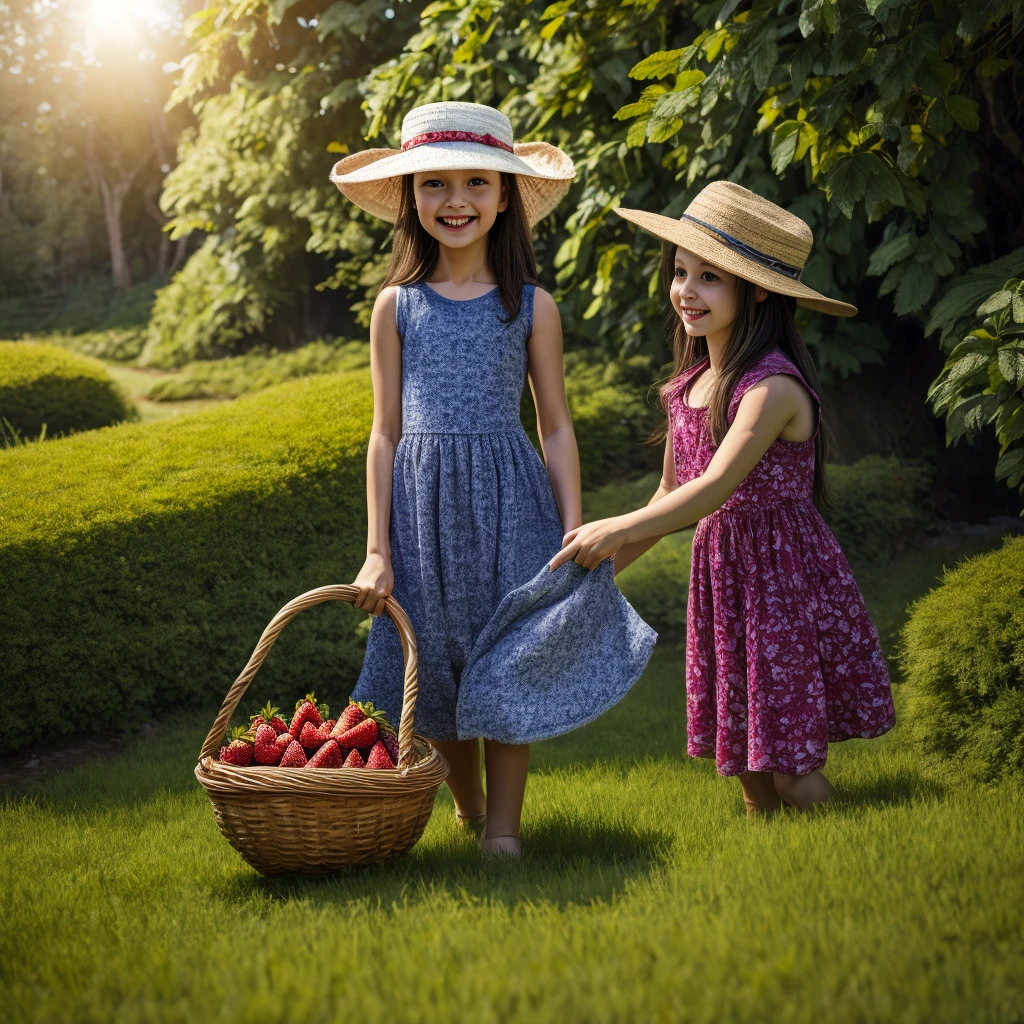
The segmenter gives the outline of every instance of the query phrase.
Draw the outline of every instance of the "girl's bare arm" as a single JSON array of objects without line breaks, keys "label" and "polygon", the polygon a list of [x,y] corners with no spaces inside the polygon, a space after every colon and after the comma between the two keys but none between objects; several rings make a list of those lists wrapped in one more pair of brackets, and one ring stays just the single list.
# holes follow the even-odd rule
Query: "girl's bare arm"
[{"label": "girl's bare arm", "polygon": [[693,524],[721,507],[764,455],[769,448],[795,418],[806,417],[811,401],[805,389],[794,378],[784,375],[774,375],[765,379],[745,393],[739,403],[735,419],[703,475],[676,487],[671,494],[648,506],[621,516],[588,523],[565,539],[562,549],[550,564],[552,570],[570,559],[591,568],[629,544],[660,537]]},{"label": "girl's bare arm", "polygon": [[[663,472],[659,487],[648,503],[648,507],[654,504],[677,488],[677,481],[673,457],[671,427],[666,440],[663,461]],[[614,556],[614,572],[617,574],[655,545],[660,539],[659,535],[624,544]]]},{"label": "girl's bare arm", "polygon": [[374,412],[367,454],[367,509],[368,519],[366,560],[354,582],[361,590],[356,606],[377,615],[384,611],[384,599],[391,593],[394,585],[389,534],[395,452],[401,436],[402,421],[401,402],[401,343],[396,324],[397,290],[388,287],[378,295],[371,317],[370,336]]},{"label": "girl's bare arm", "polygon": [[565,534],[582,524],[580,472],[578,450],[565,395],[560,317],[554,299],[540,287],[534,289],[533,329],[528,344],[529,379],[537,413],[538,435]]}]

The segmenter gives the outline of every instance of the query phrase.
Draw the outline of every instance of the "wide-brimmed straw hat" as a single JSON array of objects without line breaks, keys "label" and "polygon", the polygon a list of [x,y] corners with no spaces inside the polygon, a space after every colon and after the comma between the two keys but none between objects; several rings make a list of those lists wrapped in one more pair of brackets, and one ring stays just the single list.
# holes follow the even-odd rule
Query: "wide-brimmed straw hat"
[{"label": "wide-brimmed straw hat", "polygon": [[481,104],[449,101],[421,105],[408,112],[402,122],[401,149],[375,148],[348,156],[336,163],[329,177],[346,196],[361,208],[389,222],[395,222],[399,211],[403,176],[416,172],[478,169],[516,174],[528,221],[532,225],[551,212],[565,194],[576,173],[570,156],[546,142],[514,143],[511,122],[497,109]]},{"label": "wide-brimmed straw hat", "polygon": [[813,234],[806,222],[774,203],[730,181],[717,181],[706,186],[691,203],[680,219],[631,209],[616,209],[617,213],[651,235],[692,252],[710,264],[771,291],[796,298],[798,304],[820,312],[838,316],[854,316],[858,308],[848,303],[829,298],[802,283],[799,279],[813,244]]}]

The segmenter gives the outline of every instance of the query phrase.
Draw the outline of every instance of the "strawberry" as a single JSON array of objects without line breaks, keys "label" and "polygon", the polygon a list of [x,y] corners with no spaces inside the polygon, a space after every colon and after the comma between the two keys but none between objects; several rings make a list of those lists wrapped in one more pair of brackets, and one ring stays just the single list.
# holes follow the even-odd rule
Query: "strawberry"
[{"label": "strawberry", "polygon": [[309,720],[303,725],[298,738],[303,747],[308,750],[316,750],[323,746],[331,737],[331,732],[336,723],[331,719],[316,727]]},{"label": "strawberry", "polygon": [[278,716],[279,709],[273,706],[269,703],[256,715],[251,717],[251,722],[250,729],[255,733],[258,728],[264,724],[271,725],[274,729],[276,734],[280,734],[288,731],[288,726],[283,719]]},{"label": "strawberry", "polygon": [[325,716],[330,713],[327,704],[318,704],[313,693],[308,693],[305,698],[297,702],[295,712],[289,726],[289,731],[293,738],[298,739],[304,724],[309,720],[316,727],[322,726]]},{"label": "strawberry", "polygon": [[341,716],[333,732],[333,737],[341,742],[341,737],[348,731],[368,718],[375,720],[380,734],[394,734],[394,730],[384,711],[376,708],[372,702],[350,702]]},{"label": "strawberry", "polygon": [[372,769],[393,769],[395,764],[383,742],[377,741],[371,750],[365,766]]},{"label": "strawberry", "polygon": [[254,751],[256,763],[263,765],[276,765],[284,750],[278,742],[278,735],[271,724],[264,723],[257,728],[255,734]]},{"label": "strawberry", "polygon": [[343,767],[348,768],[363,768],[367,765],[357,749],[352,749],[348,755],[344,762]]},{"label": "strawberry", "polygon": [[288,745],[283,755],[279,764],[280,767],[296,767],[300,768],[305,766],[307,762],[306,756],[299,741],[291,740]]},{"label": "strawberry", "polygon": [[229,742],[220,749],[220,761],[238,766],[248,766],[252,764],[254,738],[253,734],[247,731],[244,726],[239,726],[231,731]]},{"label": "strawberry", "polygon": [[342,757],[341,750],[336,741],[328,739],[307,763],[307,767],[316,768],[338,768],[342,766]]},{"label": "strawberry", "polygon": [[338,737],[361,721],[367,717],[362,705],[351,700],[349,704],[342,713],[335,727],[335,731]]},{"label": "strawberry", "polygon": [[394,735],[385,733],[381,737],[381,741],[385,747],[394,765],[397,766],[399,759],[399,747],[397,739]]},{"label": "strawberry", "polygon": [[379,732],[378,722],[373,718],[369,716],[337,738],[339,745],[346,749],[372,746],[377,740]]}]

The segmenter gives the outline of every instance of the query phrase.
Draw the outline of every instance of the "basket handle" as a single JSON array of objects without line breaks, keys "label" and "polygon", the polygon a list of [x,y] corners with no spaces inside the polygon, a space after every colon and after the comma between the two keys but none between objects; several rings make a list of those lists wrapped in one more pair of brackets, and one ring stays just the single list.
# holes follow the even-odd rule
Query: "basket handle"
[{"label": "basket handle", "polygon": [[[314,589],[295,598],[282,607],[265,629],[248,662],[227,693],[217,717],[204,742],[200,755],[200,761],[216,753],[232,716],[247,688],[285,626],[301,612],[312,606],[329,601],[338,600],[354,603],[361,591],[355,585],[330,585]],[[414,758],[413,730],[414,712],[418,690],[418,661],[416,641],[409,618],[398,602],[389,596],[385,602],[385,609],[397,627],[400,636],[405,664],[403,704],[399,729],[399,766],[408,766]]]}]

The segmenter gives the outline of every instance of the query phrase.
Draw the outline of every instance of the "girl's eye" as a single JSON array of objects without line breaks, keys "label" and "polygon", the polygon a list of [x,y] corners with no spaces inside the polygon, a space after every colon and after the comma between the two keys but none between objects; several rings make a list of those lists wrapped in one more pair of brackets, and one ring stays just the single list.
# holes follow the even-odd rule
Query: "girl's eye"
[{"label": "girl's eye", "polygon": [[718,277],[713,272],[707,271],[702,274],[702,279],[709,282],[713,282],[718,280]]},{"label": "girl's eye", "polygon": [[469,185],[484,185],[488,184],[486,179],[479,178],[475,178],[470,180]]},{"label": "girl's eye", "polygon": [[686,274],[685,268],[679,267],[675,267],[675,276],[680,279],[685,278]]},{"label": "girl's eye", "polygon": [[432,179],[426,181],[423,183],[424,187],[443,187],[443,183],[436,179]]}]

